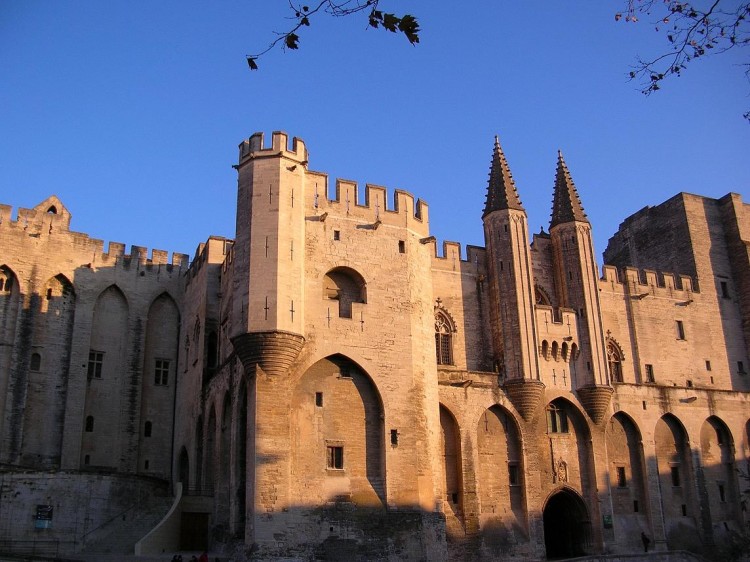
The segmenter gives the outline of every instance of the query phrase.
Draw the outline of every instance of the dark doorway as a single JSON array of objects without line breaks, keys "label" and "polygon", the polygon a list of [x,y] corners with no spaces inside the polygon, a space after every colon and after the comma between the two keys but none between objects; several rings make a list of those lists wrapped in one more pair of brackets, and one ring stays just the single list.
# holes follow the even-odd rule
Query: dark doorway
[{"label": "dark doorway", "polygon": [[208,533],[209,513],[182,512],[181,517],[180,542],[180,550],[204,551],[208,549]]},{"label": "dark doorway", "polygon": [[590,523],[585,505],[579,496],[567,490],[563,490],[550,497],[544,509],[543,516],[545,543],[547,559],[556,559],[580,556],[585,554],[589,545],[590,529]]}]

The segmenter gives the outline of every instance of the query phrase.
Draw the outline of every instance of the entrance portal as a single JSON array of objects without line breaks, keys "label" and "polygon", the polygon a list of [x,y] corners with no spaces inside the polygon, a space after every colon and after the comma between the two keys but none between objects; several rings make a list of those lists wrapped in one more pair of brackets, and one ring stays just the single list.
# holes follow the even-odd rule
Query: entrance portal
[{"label": "entrance portal", "polygon": [[590,523],[585,505],[578,495],[566,490],[562,490],[550,497],[544,509],[543,518],[546,554],[548,559],[554,559],[574,557],[584,555],[589,545],[590,529]]}]

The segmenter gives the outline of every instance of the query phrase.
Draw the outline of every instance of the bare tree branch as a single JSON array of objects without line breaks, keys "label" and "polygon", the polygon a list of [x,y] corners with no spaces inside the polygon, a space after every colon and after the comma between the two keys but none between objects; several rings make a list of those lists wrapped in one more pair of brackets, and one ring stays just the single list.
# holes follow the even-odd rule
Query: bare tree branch
[{"label": "bare tree branch", "polygon": [[302,4],[297,4],[289,0],[289,7],[294,16],[289,18],[296,22],[292,28],[284,32],[274,32],[277,36],[266,49],[256,54],[246,56],[248,65],[251,70],[257,70],[257,60],[270,51],[280,45],[282,49],[294,50],[298,48],[299,38],[298,31],[305,27],[309,27],[312,17],[322,13],[334,17],[341,17],[348,16],[365,11],[369,11],[367,27],[380,28],[396,33],[402,33],[412,45],[419,43],[419,25],[416,18],[408,14],[399,17],[391,13],[386,13],[378,10],[380,0],[318,0],[317,4],[312,7]]},{"label": "bare tree branch", "polygon": [[[705,2],[698,0],[627,0],[626,11],[615,14],[615,20],[633,23],[639,22],[641,17],[648,18],[658,32],[664,35],[670,48],[665,52],[648,59],[638,58],[637,63],[629,73],[631,79],[639,81],[642,94],[649,95],[661,89],[662,81],[671,76],[680,76],[690,63],[702,58],[750,45],[750,3],[746,0],[712,0]],[[750,62],[743,65],[745,74],[750,82]],[[743,115],[750,121],[750,110]]]}]

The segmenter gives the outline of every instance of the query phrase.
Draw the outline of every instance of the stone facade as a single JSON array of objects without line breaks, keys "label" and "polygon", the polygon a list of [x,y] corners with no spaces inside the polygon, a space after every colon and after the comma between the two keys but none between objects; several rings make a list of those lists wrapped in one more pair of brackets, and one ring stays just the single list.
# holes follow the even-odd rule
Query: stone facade
[{"label": "stone facade", "polygon": [[[274,132],[269,147],[258,133],[239,145],[236,239],[212,237],[200,245],[189,268],[185,256],[153,250],[109,244],[69,231],[70,213],[54,196],[12,219],[10,207],[0,207],[0,461],[10,483],[31,470],[68,491],[57,498],[61,512],[90,474],[127,476],[134,482],[161,480],[181,483],[183,533],[169,547],[206,544],[213,549],[266,559],[538,559],[586,554],[640,552],[644,532],[657,550],[684,549],[710,554],[747,526],[740,496],[748,483],[738,475],[750,457],[750,207],[735,193],[716,200],[684,193],[629,217],[610,241],[600,276],[589,223],[564,158],[558,155],[551,228],[530,237],[525,210],[499,143],[495,143],[484,211],[485,249],[444,242],[441,253],[430,233],[427,204],[397,190],[390,205],[385,188],[367,184],[362,202],[357,184],[338,179],[333,200],[327,176],[310,170],[304,141]],[[22,533],[9,519],[46,501],[43,493],[14,503],[13,485],[3,484],[0,529]]]}]

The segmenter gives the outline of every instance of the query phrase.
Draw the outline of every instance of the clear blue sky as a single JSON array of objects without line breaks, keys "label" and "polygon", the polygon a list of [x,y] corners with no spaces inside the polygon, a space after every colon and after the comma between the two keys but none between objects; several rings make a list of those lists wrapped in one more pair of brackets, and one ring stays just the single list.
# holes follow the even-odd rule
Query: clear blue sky
[{"label": "clear blue sky", "polygon": [[613,19],[625,0],[436,2],[383,0],[383,9],[417,14],[423,29],[420,46],[413,47],[402,37],[365,28],[365,18],[313,21],[296,52],[273,51],[260,61],[261,70],[249,72],[244,56],[261,50],[287,23],[286,3],[280,0],[199,2],[192,0],[67,1],[5,0],[0,4],[0,203],[31,208],[52,193],[58,195],[73,214],[72,228],[101,239],[189,253],[210,234],[234,236],[237,143],[256,131],[282,130],[304,139],[310,151],[310,168],[338,177],[404,189],[429,202],[432,232],[439,239],[483,246],[481,219],[494,134],[499,135],[534,232],[548,227],[557,149],[562,149],[593,227],[599,256],[621,220],[646,205],[656,205],[681,190],[717,197],[734,190],[750,201],[750,127],[740,115],[750,108],[750,85],[739,67],[742,52],[699,62],[653,97],[644,97],[626,77],[635,56],[660,52],[664,40],[646,23],[631,25]]}]

